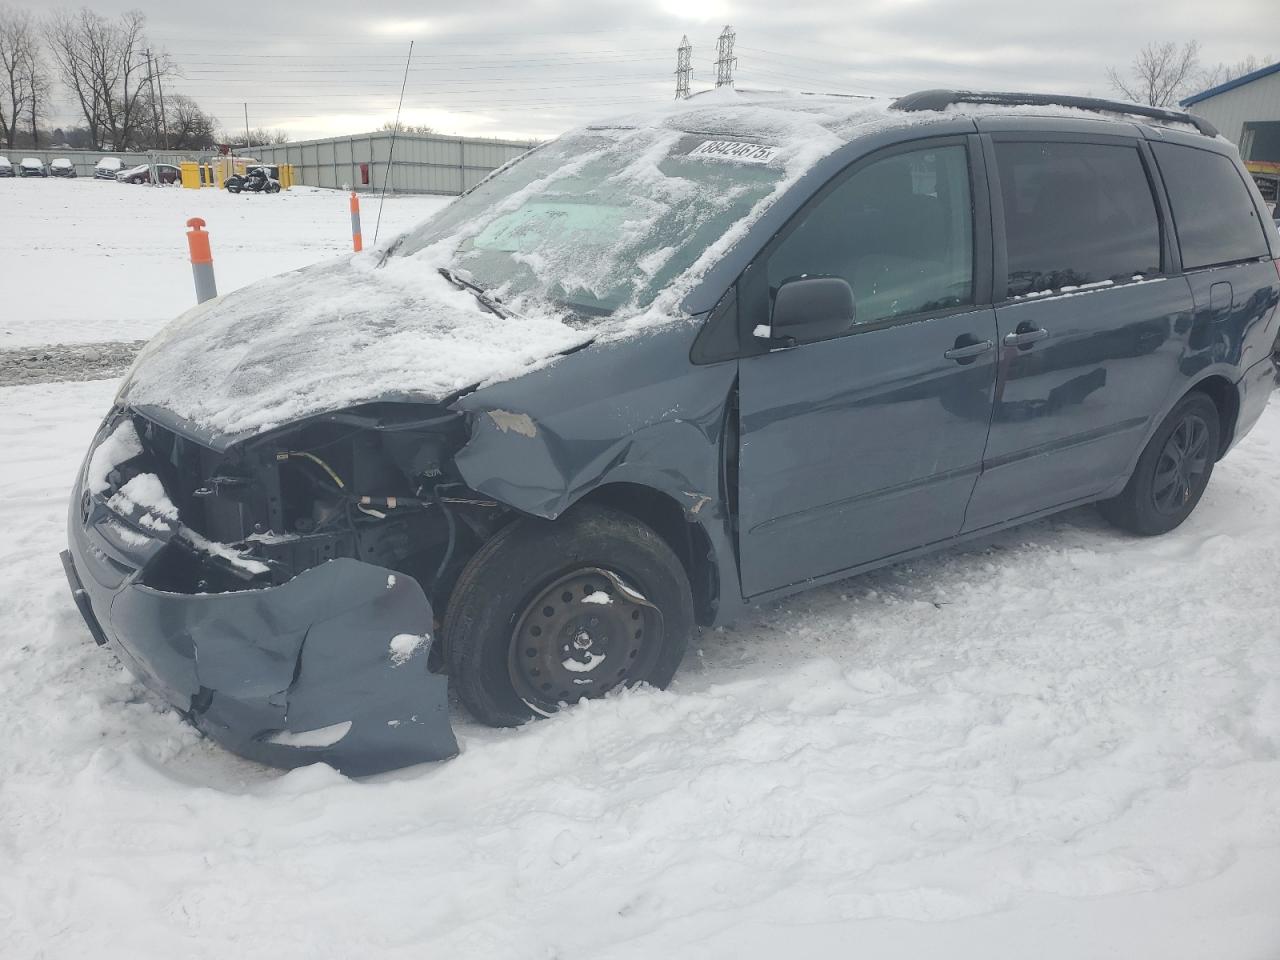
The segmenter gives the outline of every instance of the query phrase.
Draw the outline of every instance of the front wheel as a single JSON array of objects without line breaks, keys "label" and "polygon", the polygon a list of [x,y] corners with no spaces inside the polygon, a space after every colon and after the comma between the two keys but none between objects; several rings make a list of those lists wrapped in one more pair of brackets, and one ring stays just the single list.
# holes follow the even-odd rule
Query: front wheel
[{"label": "front wheel", "polygon": [[444,627],[445,649],[451,683],[466,707],[479,720],[492,726],[513,726],[556,711],[560,705],[642,682],[665,688],[679,665],[695,627],[690,585],[678,556],[652,529],[624,514],[596,506],[581,506],[556,521],[521,519],[497,532],[470,560],[453,591]]},{"label": "front wheel", "polygon": [[243,187],[243,182],[233,178],[226,181],[225,186],[228,192],[235,194],[240,193]]},{"label": "front wheel", "polygon": [[1104,517],[1118,527],[1143,536],[1159,535],[1174,530],[1193,512],[1209,483],[1220,445],[1220,422],[1217,406],[1206,394],[1196,391],[1183,398],[1161,424],[1146,446],[1128,483],[1120,495],[1098,505]]},{"label": "front wheel", "polygon": [[269,182],[265,188],[265,192],[269,194],[275,194],[280,192],[281,188],[280,184],[276,182]]}]

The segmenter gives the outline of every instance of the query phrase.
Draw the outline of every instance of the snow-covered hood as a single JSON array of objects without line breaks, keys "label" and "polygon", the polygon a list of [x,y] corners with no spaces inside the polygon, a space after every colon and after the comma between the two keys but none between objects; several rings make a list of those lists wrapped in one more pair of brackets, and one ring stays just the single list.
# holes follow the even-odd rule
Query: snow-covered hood
[{"label": "snow-covered hood", "polygon": [[471,386],[522,374],[591,339],[591,332],[570,327],[550,313],[512,318],[495,315],[439,275],[432,259],[424,257],[390,259],[381,268],[377,251],[322,263],[265,280],[194,308],[170,324],[143,349],[124,383],[119,399],[131,406],[157,406],[214,435],[257,433],[301,418],[377,399],[437,402]]}]

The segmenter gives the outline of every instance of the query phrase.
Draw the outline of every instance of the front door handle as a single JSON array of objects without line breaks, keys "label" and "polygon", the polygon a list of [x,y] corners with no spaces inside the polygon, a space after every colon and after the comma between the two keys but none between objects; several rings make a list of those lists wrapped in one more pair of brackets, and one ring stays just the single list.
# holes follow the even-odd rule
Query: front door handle
[{"label": "front door handle", "polygon": [[1049,332],[1042,328],[1026,329],[1027,325],[1020,325],[1016,331],[1008,334],[1003,338],[1003,343],[1007,346],[1012,346],[1022,348],[1028,348],[1033,344],[1050,336]]},{"label": "front door handle", "polygon": [[[976,341],[968,334],[957,339],[956,346],[944,352],[944,358],[957,361],[963,364],[971,362],[979,356],[993,349],[993,344],[990,340]],[[971,342],[962,342],[966,340]]]}]

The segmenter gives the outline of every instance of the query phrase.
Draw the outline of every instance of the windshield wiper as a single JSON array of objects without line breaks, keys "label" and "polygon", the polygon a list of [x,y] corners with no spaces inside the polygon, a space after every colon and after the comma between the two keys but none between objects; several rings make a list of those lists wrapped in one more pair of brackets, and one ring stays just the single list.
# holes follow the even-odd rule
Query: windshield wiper
[{"label": "windshield wiper", "polygon": [[477,301],[493,314],[506,318],[511,318],[516,316],[481,287],[469,281],[463,279],[446,267],[438,267],[437,272],[448,281],[457,288],[471,292]]}]

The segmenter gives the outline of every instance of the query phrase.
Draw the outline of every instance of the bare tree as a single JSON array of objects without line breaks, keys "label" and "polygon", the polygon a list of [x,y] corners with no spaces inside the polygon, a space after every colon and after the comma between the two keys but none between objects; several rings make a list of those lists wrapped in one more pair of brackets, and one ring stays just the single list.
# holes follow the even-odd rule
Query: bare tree
[{"label": "bare tree", "polygon": [[36,38],[36,32],[32,29],[29,33],[30,42],[23,66],[28,94],[26,114],[33,146],[39,146],[39,123],[46,116],[51,93],[51,82],[43,61],[41,48]]},{"label": "bare tree", "polygon": [[167,129],[170,148],[181,150],[199,150],[213,147],[217,139],[215,121],[203,111],[195,101],[189,97],[181,94],[175,94],[167,97]]},{"label": "bare tree", "polygon": [[[401,123],[398,128],[398,132],[402,134],[413,135],[431,135],[437,132],[434,127],[424,124]],[[397,130],[396,124],[392,121],[386,121],[381,125],[380,130],[390,132]]]},{"label": "bare tree", "polygon": [[1273,62],[1271,56],[1261,57],[1250,55],[1244,59],[1232,64],[1220,63],[1201,72],[1197,82],[1202,89],[1207,89],[1230,81],[1255,71]]},{"label": "bare tree", "polygon": [[1180,47],[1173,42],[1149,43],[1135,56],[1127,77],[1113,67],[1107,70],[1108,81],[1113,88],[1129,101],[1159,107],[1165,107],[1175,104],[1194,82],[1199,70],[1199,44],[1192,39]]},{"label": "bare tree", "polygon": [[45,34],[61,79],[75,98],[97,147],[120,150],[139,145],[146,123],[147,102],[144,98],[151,78],[172,75],[174,67],[166,56],[148,58],[145,53],[148,43],[145,33],[145,15],[136,10],[127,11],[114,21],[83,7],[78,12],[57,11],[47,20]]},{"label": "bare tree", "polygon": [[249,131],[247,141],[244,130],[235,133],[227,132],[227,137],[221,142],[237,150],[250,148],[256,146],[279,144],[288,142],[290,138],[287,132],[279,129],[271,130],[263,128],[256,128]]},{"label": "bare tree", "polygon": [[[34,20],[29,12],[0,6],[0,103],[0,121],[7,146],[13,148],[19,122],[32,111],[39,109],[38,104],[42,104],[47,85],[38,66],[38,46]],[[39,81],[39,90],[32,82]]]}]

